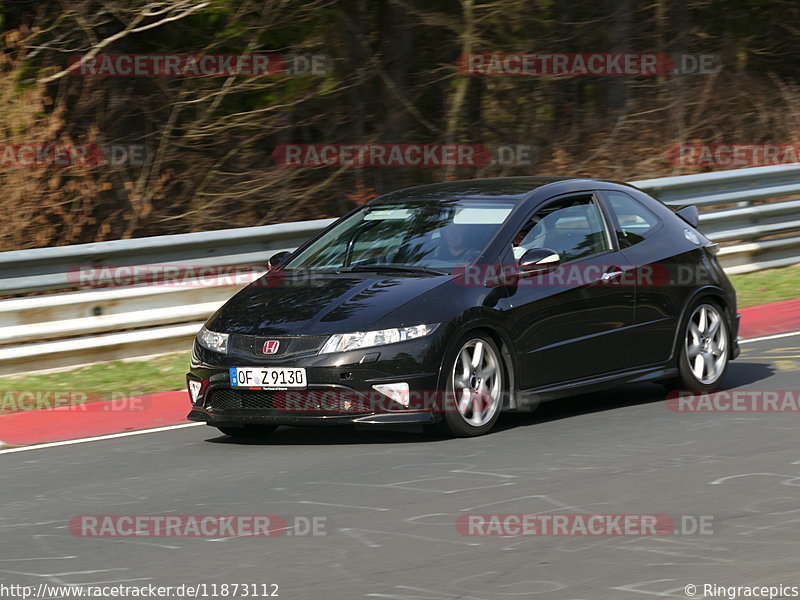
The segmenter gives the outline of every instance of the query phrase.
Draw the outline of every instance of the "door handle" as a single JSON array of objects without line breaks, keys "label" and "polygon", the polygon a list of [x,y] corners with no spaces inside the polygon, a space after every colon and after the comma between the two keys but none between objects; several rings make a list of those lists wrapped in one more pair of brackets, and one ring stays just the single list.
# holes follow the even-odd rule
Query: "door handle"
[{"label": "door handle", "polygon": [[608,283],[622,276],[623,273],[621,269],[617,268],[616,269],[607,271],[601,276],[602,283]]}]

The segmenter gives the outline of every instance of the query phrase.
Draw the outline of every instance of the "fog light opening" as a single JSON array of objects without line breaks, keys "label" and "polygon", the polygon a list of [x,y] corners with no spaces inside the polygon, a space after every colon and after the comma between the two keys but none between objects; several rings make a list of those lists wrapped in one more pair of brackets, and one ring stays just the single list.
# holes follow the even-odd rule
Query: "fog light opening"
[{"label": "fog light opening", "polygon": [[193,404],[197,404],[202,395],[203,382],[197,380],[189,379],[187,383],[187,387],[190,395],[191,400]]},{"label": "fog light opening", "polygon": [[408,407],[409,403],[409,384],[404,382],[399,383],[394,383],[373,385],[373,389],[381,393],[405,407]]}]

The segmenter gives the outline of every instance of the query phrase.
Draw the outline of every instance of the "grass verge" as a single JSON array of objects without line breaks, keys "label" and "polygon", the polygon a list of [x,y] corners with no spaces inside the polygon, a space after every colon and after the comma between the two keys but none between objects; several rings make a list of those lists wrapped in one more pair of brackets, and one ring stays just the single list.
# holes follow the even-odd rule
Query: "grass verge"
[{"label": "grass verge", "polygon": [[[85,366],[65,371],[24,376],[0,377],[0,414],[30,410],[71,403],[68,399],[76,397],[92,401],[185,389],[185,375],[189,366],[189,352],[164,355],[141,361],[116,361]],[[74,393],[46,396],[45,392],[61,392]]]},{"label": "grass verge", "polygon": [[730,276],[731,281],[736,289],[739,308],[754,306],[784,300],[794,299],[800,297],[800,265],[793,266],[750,273]]}]

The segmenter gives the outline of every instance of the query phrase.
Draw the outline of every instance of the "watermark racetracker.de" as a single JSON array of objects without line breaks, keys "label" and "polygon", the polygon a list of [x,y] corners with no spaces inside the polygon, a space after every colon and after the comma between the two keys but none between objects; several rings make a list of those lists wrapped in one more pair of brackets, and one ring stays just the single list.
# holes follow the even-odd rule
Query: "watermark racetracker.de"
[{"label": "watermark racetracker.de", "polygon": [[665,401],[667,408],[675,412],[690,413],[800,413],[800,390],[746,390],[738,389],[702,393],[688,390],[674,390],[669,393]]},{"label": "watermark racetracker.de", "polygon": [[[187,288],[252,285],[262,287],[301,287],[311,285],[338,272],[339,268],[319,269],[285,269],[263,265],[159,264],[134,264],[130,265],[74,265],[67,268],[67,282],[75,288],[98,288],[144,286]],[[448,270],[456,285],[468,287],[489,287],[512,284],[519,287],[552,287],[557,288],[592,285],[614,286],[661,287],[695,285],[714,282],[714,273],[703,265],[632,264],[614,265],[595,262],[588,262],[572,265],[561,265],[533,274],[525,275],[520,273],[518,264],[505,263],[456,265]],[[619,275],[607,277],[612,272]]]},{"label": "watermark racetracker.de", "polygon": [[41,168],[46,167],[96,166],[143,166],[148,158],[148,150],[143,144],[74,144],[52,143],[25,143],[21,144],[0,144],[0,168],[21,167]]},{"label": "watermark racetracker.de", "polygon": [[39,389],[11,390],[0,390],[0,413],[30,411],[49,409],[59,409],[60,412],[69,411],[85,412],[89,410],[89,404],[96,403],[101,412],[146,412],[153,407],[152,397],[148,396],[133,396],[121,391],[105,392],[94,390],[43,390]]},{"label": "watermark racetracker.de", "polygon": [[285,516],[272,514],[266,515],[185,515],[163,514],[136,515],[131,514],[77,515],[70,519],[68,529],[73,536],[87,538],[224,538],[251,537],[259,538],[282,537],[319,537],[328,535],[329,518],[325,516],[313,515],[303,515]]},{"label": "watermark racetracker.de", "polygon": [[500,537],[603,537],[610,536],[633,537],[645,537],[675,535],[713,535],[713,515],[681,515],[677,519],[665,514],[587,514],[509,513],[495,514],[466,514],[458,516],[455,522],[456,529],[461,536]]},{"label": "watermark racetracker.de", "polygon": [[718,71],[721,65],[720,56],[715,54],[685,54],[614,52],[582,52],[578,53],[556,52],[516,52],[512,53],[470,53],[460,55],[457,61],[457,71],[463,75],[506,76],[650,76],[677,75],[709,75]]},{"label": "watermark racetracker.de", "polygon": [[780,144],[716,143],[714,144],[676,144],[669,147],[665,152],[666,157],[676,166],[704,166],[727,169],[788,164],[793,164],[800,161],[800,144]]},{"label": "watermark racetracker.de", "polygon": [[532,166],[536,160],[536,148],[531,144],[462,144],[428,143],[317,143],[313,144],[281,144],[275,148],[272,155],[276,164],[285,167],[340,167],[344,166],[363,167],[438,167],[525,166]]},{"label": "watermark racetracker.de", "polygon": [[70,58],[68,67],[72,75],[87,77],[216,77],[244,76],[248,77],[269,76],[323,76],[331,74],[333,63],[328,55],[279,54],[98,54],[96,55],[74,55]]}]

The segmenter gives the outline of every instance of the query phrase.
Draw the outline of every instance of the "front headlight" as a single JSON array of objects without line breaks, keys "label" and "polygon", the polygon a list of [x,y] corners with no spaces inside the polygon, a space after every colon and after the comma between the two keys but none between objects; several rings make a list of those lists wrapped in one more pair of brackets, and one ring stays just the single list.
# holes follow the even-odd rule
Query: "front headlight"
[{"label": "front headlight", "polygon": [[341,352],[389,344],[420,338],[430,334],[440,325],[438,324],[418,325],[409,327],[331,335],[318,354]]},{"label": "front headlight", "polygon": [[229,334],[219,333],[210,331],[203,326],[197,335],[196,339],[200,345],[209,350],[220,353],[226,353],[227,349]]}]

